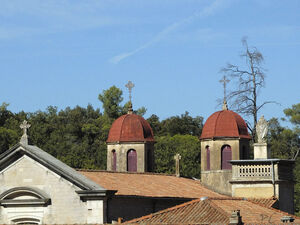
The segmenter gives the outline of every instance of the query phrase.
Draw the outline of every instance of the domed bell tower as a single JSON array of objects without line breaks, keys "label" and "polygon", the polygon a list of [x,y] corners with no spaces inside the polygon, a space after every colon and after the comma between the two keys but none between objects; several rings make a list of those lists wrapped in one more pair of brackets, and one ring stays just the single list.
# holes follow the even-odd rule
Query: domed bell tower
[{"label": "domed bell tower", "polygon": [[234,112],[228,109],[226,99],[225,89],[227,80],[224,75],[224,79],[219,82],[224,82],[224,98],[223,109],[212,114],[207,120],[204,125],[200,139],[201,145],[201,180],[203,184],[220,193],[231,195],[231,185],[229,182],[232,177],[232,167],[230,160],[249,159],[249,142],[251,138],[248,132],[247,125],[241,116]]},{"label": "domed bell tower", "polygon": [[116,119],[113,123],[110,129],[107,141],[107,171],[132,172],[152,172],[154,169],[154,144],[155,142],[152,129],[149,123],[142,117],[138,115],[134,114],[132,107],[131,98],[131,91],[134,85],[130,80],[125,86],[129,89],[130,103],[128,113]]}]

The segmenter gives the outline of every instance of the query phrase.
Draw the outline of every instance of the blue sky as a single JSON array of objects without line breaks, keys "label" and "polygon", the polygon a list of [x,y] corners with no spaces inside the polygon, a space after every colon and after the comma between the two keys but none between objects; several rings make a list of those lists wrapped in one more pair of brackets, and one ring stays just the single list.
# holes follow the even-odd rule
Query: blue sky
[{"label": "blue sky", "polygon": [[[219,108],[216,101],[223,96],[222,85],[218,82],[222,75],[219,71],[229,62],[238,65],[243,65],[244,61],[239,57],[243,49],[241,39],[247,35],[249,46],[255,46],[264,54],[265,62],[263,66],[267,69],[266,87],[260,91],[259,101],[275,100],[281,105],[267,105],[261,112],[267,119],[284,116],[283,109],[300,102],[300,21],[300,1],[253,0],[249,1],[227,0],[154,0],[148,1],[131,0],[0,0],[0,75],[1,79],[0,102],[10,103],[9,109],[15,112],[23,111],[32,112],[53,105],[61,109],[78,105],[85,107],[90,102],[95,108],[102,107],[97,95],[114,84],[123,90],[125,100],[128,100],[128,94],[124,86],[129,79],[135,83],[133,91],[133,103],[135,108],[145,106],[147,110],[146,118],[155,113],[162,119],[188,111],[193,116],[201,115],[206,118]],[[232,80],[229,84],[229,89],[233,89],[235,84]]]}]

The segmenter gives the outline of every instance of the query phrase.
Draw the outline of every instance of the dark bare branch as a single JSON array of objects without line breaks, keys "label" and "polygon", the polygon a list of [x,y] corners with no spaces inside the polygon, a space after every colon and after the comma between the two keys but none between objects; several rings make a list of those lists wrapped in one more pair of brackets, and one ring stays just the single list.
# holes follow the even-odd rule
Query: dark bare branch
[{"label": "dark bare branch", "polygon": [[243,38],[242,43],[244,47],[244,52],[240,56],[245,59],[245,67],[242,67],[228,63],[225,67],[221,69],[221,72],[224,73],[232,78],[232,80],[236,80],[237,84],[236,89],[229,92],[227,98],[230,105],[233,110],[244,115],[252,117],[252,123],[247,122],[248,127],[252,134],[255,139],[255,129],[257,121],[257,114],[260,109],[267,104],[277,102],[271,101],[267,101],[260,105],[259,105],[257,100],[261,88],[265,86],[265,70],[262,66],[264,58],[261,52],[255,47],[249,47],[247,42],[247,38]]}]

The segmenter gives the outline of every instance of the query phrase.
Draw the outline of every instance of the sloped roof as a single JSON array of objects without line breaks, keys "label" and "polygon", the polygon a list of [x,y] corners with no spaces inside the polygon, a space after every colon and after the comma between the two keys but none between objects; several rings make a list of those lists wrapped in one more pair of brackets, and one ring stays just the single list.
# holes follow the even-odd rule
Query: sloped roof
[{"label": "sloped roof", "polygon": [[209,198],[204,200],[198,199],[164,210],[132,220],[125,222],[125,224],[228,224],[232,211],[239,210],[244,224],[281,224],[281,218],[284,216],[290,216],[295,219],[294,224],[300,224],[300,218],[278,210],[240,198]]},{"label": "sloped roof", "polygon": [[154,142],[154,137],[152,129],[149,123],[142,117],[138,115],[134,114],[125,114],[116,119],[113,123],[109,131],[107,142],[107,143],[122,142],[138,142],[143,141],[150,142]]},{"label": "sloped roof", "polygon": [[90,190],[107,191],[102,186],[94,182],[75,170],[46,152],[36,146],[28,145],[24,145],[20,143],[14,146],[0,155],[0,170],[2,170],[16,160],[24,155],[27,155],[40,163],[49,169],[73,183],[84,190]]},{"label": "sloped roof", "polygon": [[247,126],[246,124],[242,117],[238,114],[230,110],[221,110],[223,111],[218,111],[214,113],[208,118],[203,127],[202,133],[200,139],[212,138],[225,137],[229,137],[242,138],[251,139],[250,134],[249,136]]},{"label": "sloped roof", "polygon": [[274,207],[275,203],[279,202],[278,201],[278,199],[273,197],[271,198],[247,198],[247,200],[252,202],[260,204],[266,207]]},{"label": "sloped roof", "polygon": [[224,196],[208,189],[201,185],[200,181],[181,177],[177,177],[172,175],[159,174],[151,173],[135,173],[121,172],[99,171],[79,170],[80,173],[97,183],[103,187],[110,190],[118,190],[115,195],[137,196],[152,197],[168,197],[187,198],[194,199],[192,198],[211,197],[220,197]]}]

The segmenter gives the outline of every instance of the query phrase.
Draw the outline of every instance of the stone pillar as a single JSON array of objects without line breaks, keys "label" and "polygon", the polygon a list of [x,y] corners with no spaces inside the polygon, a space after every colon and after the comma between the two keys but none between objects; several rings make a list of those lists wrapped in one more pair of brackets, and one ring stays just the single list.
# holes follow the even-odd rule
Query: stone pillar
[{"label": "stone pillar", "polygon": [[259,159],[269,159],[270,157],[270,150],[267,149],[267,143],[254,143],[254,160]]}]

